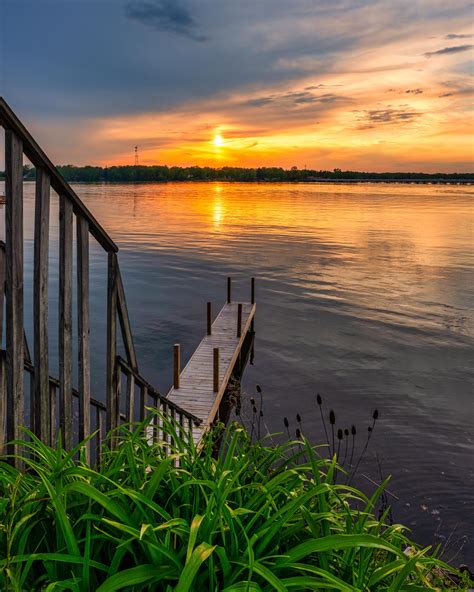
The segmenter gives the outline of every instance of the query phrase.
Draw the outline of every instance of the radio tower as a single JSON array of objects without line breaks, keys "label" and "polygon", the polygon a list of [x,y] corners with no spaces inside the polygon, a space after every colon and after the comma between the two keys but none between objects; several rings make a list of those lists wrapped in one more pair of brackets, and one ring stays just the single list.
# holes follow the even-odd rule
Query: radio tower
[{"label": "radio tower", "polygon": [[136,146],[134,147],[135,157],[134,166],[138,166],[139,165],[138,150],[138,146]]}]

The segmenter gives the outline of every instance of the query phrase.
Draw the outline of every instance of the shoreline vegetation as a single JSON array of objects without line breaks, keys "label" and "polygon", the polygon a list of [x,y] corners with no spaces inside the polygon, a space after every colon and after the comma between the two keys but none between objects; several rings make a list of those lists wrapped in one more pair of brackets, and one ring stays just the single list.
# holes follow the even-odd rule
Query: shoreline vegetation
[{"label": "shoreline vegetation", "polygon": [[[329,182],[342,183],[428,183],[451,184],[470,184],[474,182],[474,173],[432,173],[410,172],[361,172],[357,171],[301,169],[294,167],[287,169],[276,167],[245,168],[241,167],[225,167],[219,168],[192,166],[192,167],[128,165],[106,167],[88,166],[62,165],[55,167],[68,183],[133,183],[189,181],[208,182],[218,181],[227,182],[286,182],[325,183]],[[24,165],[24,181],[34,181],[36,176],[35,168],[30,165]],[[0,171],[0,180],[5,178],[5,173]]]},{"label": "shoreline vegetation", "polygon": [[67,454],[59,442],[56,448],[48,447],[26,430],[22,458],[28,470],[22,473],[7,463],[0,463],[0,589],[7,591],[50,591],[57,590],[111,592],[118,590],[180,592],[208,590],[212,592],[284,592],[308,590],[334,590],[345,591],[466,590],[469,585],[469,573],[461,573],[439,558],[440,549],[424,548],[413,542],[406,527],[389,521],[389,510],[379,506],[388,479],[368,496],[344,481],[345,473],[335,457],[325,459],[325,447],[312,445],[302,434],[281,444],[255,440],[238,424],[216,426],[207,436],[199,451],[180,425],[161,417],[165,442],[151,444],[144,434],[152,428],[153,414],[144,423],[124,426],[110,436],[119,444],[112,450],[105,449],[97,466],[90,466],[85,459],[83,442]]}]

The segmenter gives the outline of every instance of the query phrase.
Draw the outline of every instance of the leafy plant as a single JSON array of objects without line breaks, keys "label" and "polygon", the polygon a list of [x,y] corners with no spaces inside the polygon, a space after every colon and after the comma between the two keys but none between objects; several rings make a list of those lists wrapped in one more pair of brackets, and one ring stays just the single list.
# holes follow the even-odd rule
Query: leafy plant
[{"label": "leafy plant", "polygon": [[[97,468],[86,464],[82,444],[70,452],[44,445],[29,432],[22,446],[26,471],[22,474],[5,462],[0,463],[0,589],[6,591],[87,591],[110,592],[118,590],[182,592],[202,590],[232,592],[327,590],[351,591],[378,590],[397,591],[445,588],[452,569],[409,540],[402,525],[385,525],[385,514],[377,520],[373,512],[384,487],[378,488],[370,499],[352,486],[336,483],[336,475],[343,470],[332,460],[324,459],[306,439],[268,447],[265,442],[252,442],[248,433],[237,424],[212,430],[199,451],[179,425],[163,419],[163,442],[150,443],[151,418],[140,425],[120,427],[119,444],[114,450],[105,450]],[[220,442],[220,454],[215,454],[216,442]]]}]

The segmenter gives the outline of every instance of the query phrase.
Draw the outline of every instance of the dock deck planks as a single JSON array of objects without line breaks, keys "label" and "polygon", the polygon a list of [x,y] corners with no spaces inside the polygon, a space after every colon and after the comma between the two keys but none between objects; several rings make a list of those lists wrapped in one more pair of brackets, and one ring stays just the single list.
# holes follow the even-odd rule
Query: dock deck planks
[{"label": "dock deck planks", "polygon": [[[211,335],[205,336],[180,374],[180,385],[178,389],[172,388],[166,397],[187,411],[200,418],[204,422],[198,427],[194,427],[193,432],[194,441],[198,443],[215,418],[228,383],[256,310],[256,304],[242,303],[242,325],[241,336],[237,338],[237,327],[238,303],[226,303],[212,325]],[[219,348],[219,388],[216,393],[213,389],[213,351],[215,347]]]}]

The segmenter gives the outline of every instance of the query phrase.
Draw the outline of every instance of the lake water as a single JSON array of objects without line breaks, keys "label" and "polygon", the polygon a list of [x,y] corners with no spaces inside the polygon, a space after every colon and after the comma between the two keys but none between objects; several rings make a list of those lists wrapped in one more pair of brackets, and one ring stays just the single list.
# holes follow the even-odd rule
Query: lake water
[{"label": "lake water", "polygon": [[[381,473],[394,475],[388,489],[400,499],[392,499],[395,520],[407,522],[421,543],[446,543],[445,558],[450,559],[461,549],[453,561],[474,563],[474,312],[473,242],[474,222],[472,187],[418,185],[190,184],[78,185],[76,190],[120,247],[120,262],[141,373],[165,392],[171,383],[172,343],[180,342],[185,361],[205,333],[205,303],[213,299],[215,308],[225,300],[225,276],[233,276],[235,299],[249,299],[250,276],[257,277],[257,303],[255,364],[247,368],[243,384],[249,399],[257,382],[264,388],[264,418],[270,432],[283,431],[283,417],[288,417],[294,432],[296,412],[301,414],[304,432],[316,442],[325,440],[314,395],[321,392],[326,406],[336,411],[338,428],[357,424],[362,445],[375,407],[382,414],[359,472],[378,482]],[[102,351],[105,322],[105,257],[94,245],[91,283],[93,351]],[[103,391],[104,369],[101,358],[94,358],[93,389],[98,399]],[[28,236],[32,237],[33,186],[27,184],[25,216]],[[52,229],[51,286],[57,281],[57,231]],[[31,333],[31,284],[27,284],[27,331]],[[27,244],[26,259],[30,270],[32,243]],[[55,365],[56,343],[51,343],[51,358]],[[54,288],[51,289],[51,306],[56,307]],[[51,217],[56,225],[57,208],[53,206]]]}]

